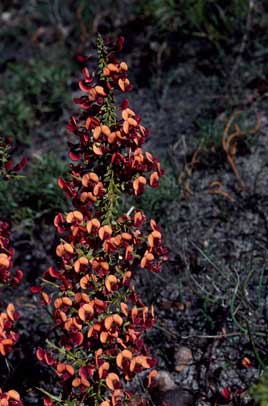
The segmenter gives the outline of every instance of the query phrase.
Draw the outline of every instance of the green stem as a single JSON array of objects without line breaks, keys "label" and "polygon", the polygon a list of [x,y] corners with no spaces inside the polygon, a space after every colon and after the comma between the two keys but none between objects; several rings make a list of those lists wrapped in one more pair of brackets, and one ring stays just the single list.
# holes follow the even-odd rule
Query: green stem
[{"label": "green stem", "polygon": [[[113,220],[115,213],[119,196],[119,189],[115,183],[115,174],[112,165],[111,163],[108,167],[106,175],[104,177],[108,184],[107,188],[107,192],[104,198],[104,205],[103,224],[111,224]],[[104,102],[101,108],[101,117],[102,123],[110,128],[116,125],[117,121],[116,114],[116,110],[112,88],[104,99]],[[98,34],[97,42],[98,54],[98,72],[100,80],[106,82],[110,80],[103,75],[103,71],[104,67],[108,64],[108,53],[103,40],[102,36]]]},{"label": "green stem", "polygon": [[114,172],[111,164],[108,168],[106,176],[105,176],[108,182],[107,192],[104,198],[105,203],[104,206],[103,223],[106,224],[111,224],[115,215],[116,210],[120,192],[119,189],[115,183],[114,176]]},{"label": "green stem", "polygon": [[255,344],[255,343],[250,326],[249,322],[247,322],[247,328],[250,341],[251,342],[254,354],[261,368],[264,369],[266,368],[266,365],[261,358],[258,350]]}]

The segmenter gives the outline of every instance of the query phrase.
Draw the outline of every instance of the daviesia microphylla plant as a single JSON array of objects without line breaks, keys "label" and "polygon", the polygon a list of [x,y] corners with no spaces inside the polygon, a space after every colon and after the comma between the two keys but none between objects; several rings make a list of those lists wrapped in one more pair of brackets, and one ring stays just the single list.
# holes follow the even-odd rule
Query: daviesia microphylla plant
[{"label": "daviesia microphylla plant", "polygon": [[[0,287],[15,285],[19,284],[23,276],[23,272],[19,269],[12,273],[12,269],[14,254],[14,250],[10,245],[10,223],[0,219]],[[18,335],[14,330],[14,324],[20,315],[16,312],[15,307],[12,303],[8,303],[5,308],[0,314],[0,357],[7,357],[18,340]],[[5,140],[0,137],[0,181],[6,181],[17,176],[16,173],[23,168],[26,163],[26,159],[22,159],[20,163],[14,166],[13,165],[10,156],[11,148],[10,139]],[[0,386],[0,406],[21,406],[23,405],[20,399],[20,396],[17,391],[11,390],[4,392]],[[0,302],[1,308],[4,306],[2,296],[1,297]]]},{"label": "daviesia microphylla plant", "polygon": [[131,396],[127,383],[141,372],[148,387],[156,375],[155,362],[143,340],[143,333],[154,324],[154,310],[144,305],[133,286],[132,276],[135,271],[148,269],[159,273],[161,264],[166,258],[166,250],[162,245],[162,236],[159,228],[154,220],[147,221],[142,211],[134,209],[126,214],[119,214],[118,202],[123,193],[140,197],[147,185],[157,188],[162,171],[158,160],[141,148],[149,132],[141,125],[141,118],[131,108],[127,100],[122,100],[118,106],[115,97],[132,89],[127,75],[128,65],[117,60],[115,53],[121,50],[124,41],[121,37],[116,46],[109,49],[99,35],[97,44],[98,52],[98,64],[96,73],[90,74],[88,68],[83,68],[83,79],[79,81],[79,86],[84,95],[73,100],[80,106],[80,112],[72,116],[66,128],[73,134],[75,141],[71,143],[69,156],[73,162],[70,166],[70,176],[68,180],[60,178],[59,185],[72,200],[74,209],[68,213],[57,215],[54,222],[62,240],[55,250],[61,264],[59,270],[50,267],[44,276],[45,287],[37,287],[32,290],[40,294],[44,302],[53,310],[55,340],[48,342],[48,349],[38,348],[37,356],[40,361],[54,368],[63,389],[59,396],[47,395],[43,405],[73,405],[118,406],[128,404]]}]

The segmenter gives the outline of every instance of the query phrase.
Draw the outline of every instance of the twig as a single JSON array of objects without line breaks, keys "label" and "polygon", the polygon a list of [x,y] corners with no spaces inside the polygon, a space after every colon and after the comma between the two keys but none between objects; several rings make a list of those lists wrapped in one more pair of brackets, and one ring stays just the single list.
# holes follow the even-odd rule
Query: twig
[{"label": "twig", "polygon": [[229,333],[217,335],[197,335],[181,336],[182,339],[196,338],[213,339],[219,339],[238,336],[243,336],[247,335],[246,333],[238,332],[232,332],[234,333]]}]

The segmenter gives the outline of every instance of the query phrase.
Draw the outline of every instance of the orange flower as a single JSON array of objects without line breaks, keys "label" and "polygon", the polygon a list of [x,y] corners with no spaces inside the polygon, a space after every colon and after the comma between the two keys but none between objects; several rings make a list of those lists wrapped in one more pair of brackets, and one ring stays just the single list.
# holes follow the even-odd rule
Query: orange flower
[{"label": "orange flower", "polygon": [[133,181],[133,184],[134,194],[137,195],[141,194],[143,191],[147,181],[146,182],[146,178],[142,176],[139,176],[138,178]]},{"label": "orange flower", "polygon": [[95,351],[95,361],[96,365],[99,365],[99,362],[101,357],[103,353],[103,349],[101,348],[99,348],[99,349]]},{"label": "orange flower", "polygon": [[154,160],[152,154],[147,151],[146,150],[145,155],[147,159],[150,163],[154,163]]},{"label": "orange flower", "polygon": [[145,306],[142,311],[143,317],[143,319],[144,323],[145,323],[148,317],[149,311],[148,313],[148,308],[149,307]]},{"label": "orange flower", "polygon": [[87,203],[88,201],[93,202],[95,202],[97,199],[93,194],[92,192],[82,192],[80,196],[80,199],[82,203]]},{"label": "orange flower", "polygon": [[105,190],[102,182],[99,182],[94,186],[93,191],[93,195],[98,196],[102,196],[105,192]]},{"label": "orange flower", "polygon": [[120,379],[117,374],[113,373],[109,373],[106,378],[106,384],[109,389],[113,391],[118,388],[119,382],[120,384]]},{"label": "orange flower", "polygon": [[79,377],[75,378],[72,382],[72,386],[76,388],[80,386],[84,386],[86,388],[90,387],[90,384],[88,380],[81,378],[77,378]]},{"label": "orange flower", "polygon": [[56,371],[59,376],[63,376],[65,373],[71,376],[74,375],[75,372],[73,367],[71,365],[62,363],[58,363],[56,367]]},{"label": "orange flower", "polygon": [[108,333],[103,331],[104,332],[101,332],[100,337],[100,341],[103,345],[104,344],[106,343],[109,336],[109,335]]},{"label": "orange flower", "polygon": [[127,242],[131,241],[132,239],[132,235],[130,233],[124,232],[121,234],[122,240],[123,240]]},{"label": "orange flower", "polygon": [[103,87],[101,86],[95,86],[96,93],[102,96],[106,96],[106,94]]},{"label": "orange flower", "polygon": [[96,126],[93,132],[93,138],[98,141],[102,134],[108,138],[110,136],[111,132],[110,128],[108,126],[104,125]]},{"label": "orange flower", "polygon": [[82,222],[83,220],[83,214],[79,211],[76,210],[76,211],[69,212],[66,217],[67,224],[68,223],[72,223],[73,221]]},{"label": "orange flower", "polygon": [[129,117],[135,117],[135,112],[129,108],[125,108],[127,109],[122,110],[122,116],[123,120],[126,120],[124,121],[128,120]]},{"label": "orange flower", "polygon": [[4,393],[2,391],[0,387],[0,406],[8,406],[12,404],[17,405],[22,405],[20,398],[20,396],[18,392],[14,390],[9,390],[8,392]]},{"label": "orange flower", "polygon": [[54,305],[56,309],[59,309],[60,307],[65,305],[66,306],[72,306],[72,300],[68,297],[61,297],[63,298],[58,298],[54,301]]},{"label": "orange flower", "polygon": [[132,272],[131,271],[127,271],[127,273],[126,271],[123,277],[123,283],[126,284],[130,279],[132,275]]},{"label": "orange flower", "polygon": [[68,331],[72,330],[70,329],[80,330],[82,329],[82,325],[78,323],[77,319],[74,317],[72,317],[65,321],[64,326],[64,328]]},{"label": "orange flower", "polygon": [[126,63],[125,62],[121,62],[118,66],[118,63],[117,65],[113,63],[109,63],[106,67],[104,67],[103,71],[103,75],[108,77],[109,76],[112,74],[117,74],[121,72],[126,72],[128,69],[128,67]]},{"label": "orange flower", "polygon": [[150,176],[150,178],[149,183],[151,187],[158,187],[159,185],[159,180],[160,178],[157,172],[153,172]]},{"label": "orange flower", "polygon": [[122,313],[126,316],[128,316],[128,305],[125,303],[121,302],[120,306]]},{"label": "orange flower", "polygon": [[18,392],[14,390],[10,390],[6,393],[8,393],[9,399],[17,401],[20,401],[20,396]]},{"label": "orange flower", "polygon": [[131,310],[131,318],[133,323],[135,323],[135,320],[138,314],[138,310],[137,306],[133,306],[133,308]]},{"label": "orange flower", "polygon": [[244,357],[241,362],[244,367],[248,369],[248,368],[252,367],[252,363],[250,359],[248,357]]},{"label": "orange flower", "polygon": [[129,126],[132,125],[130,126],[136,127],[138,124],[136,120],[134,119],[135,115],[135,112],[129,108],[127,108],[122,111],[122,117],[124,121],[123,124],[123,129],[126,134],[128,134],[129,130]]},{"label": "orange flower", "polygon": [[88,117],[85,123],[85,126],[87,130],[90,128],[92,121],[91,117]]},{"label": "orange flower", "polygon": [[8,316],[10,320],[14,321],[16,319],[14,318],[15,312],[15,307],[13,303],[9,303],[6,310]]},{"label": "orange flower", "polygon": [[123,62],[121,62],[120,65],[120,69],[124,71],[128,71],[128,67],[127,63]]},{"label": "orange flower", "polygon": [[118,130],[113,132],[112,132],[107,136],[108,142],[111,144],[118,140],[117,139],[121,140],[125,139],[125,138],[124,134],[123,136],[120,130]]},{"label": "orange flower", "polygon": [[130,82],[127,78],[123,79],[121,77],[118,81],[118,84],[120,88],[123,91],[121,92],[125,92],[130,83]]},{"label": "orange flower", "polygon": [[87,230],[89,234],[96,232],[98,230],[99,230],[101,224],[100,223],[98,219],[96,218],[94,218],[90,220],[87,223]]},{"label": "orange flower", "polygon": [[80,286],[81,288],[86,290],[87,289],[89,284],[92,280],[96,280],[96,279],[95,275],[90,275],[88,274],[86,275],[80,279]]},{"label": "orange flower", "polygon": [[101,332],[102,326],[103,325],[99,322],[96,323],[92,326],[90,327],[88,331],[87,336],[89,339],[96,331],[97,333]]},{"label": "orange flower", "polygon": [[40,294],[45,304],[50,304],[51,300],[48,294],[47,293],[42,291],[41,293],[40,291]]},{"label": "orange flower", "polygon": [[99,232],[99,236],[101,240],[105,240],[110,238],[112,234],[112,230],[110,226],[109,225],[105,225],[101,227],[100,226]]},{"label": "orange flower", "polygon": [[74,265],[74,269],[76,273],[79,273],[81,269],[82,267],[82,269],[86,266],[87,266],[89,262],[87,258],[83,256],[81,257],[77,260],[75,261]]},{"label": "orange flower", "polygon": [[67,252],[67,254],[72,254],[74,253],[74,249],[72,245],[68,243],[62,243],[58,245],[56,249],[56,254],[60,257],[64,256]]},{"label": "orange flower", "polygon": [[1,339],[0,344],[0,353],[4,356],[8,355],[9,350],[8,352],[9,347],[12,347],[16,342],[17,341],[10,339],[12,338],[3,338],[5,339]]},{"label": "orange flower", "polygon": [[109,293],[110,292],[112,291],[114,285],[117,284],[118,280],[117,280],[116,276],[112,275],[108,275],[105,280],[105,286]]},{"label": "orange flower", "polygon": [[152,370],[152,372],[151,370],[148,376],[148,387],[150,387],[154,378],[158,375],[158,372],[156,370]]},{"label": "orange flower", "polygon": [[9,257],[5,254],[4,253],[0,253],[0,267],[7,268],[10,266],[10,261]]},{"label": "orange flower", "polygon": [[125,359],[127,360],[131,360],[133,355],[132,355],[131,351],[124,349],[126,350],[124,350],[118,354],[116,358],[116,362],[117,366],[121,369],[123,369],[123,363]]},{"label": "orange flower", "polygon": [[62,311],[58,311],[58,313],[57,313],[62,322],[66,322],[67,321],[67,317],[66,313]]},{"label": "orange flower", "polygon": [[119,247],[122,241],[122,237],[119,233],[118,235],[112,238],[111,238],[109,242],[115,247]]},{"label": "orange flower", "polygon": [[141,258],[141,262],[140,264],[141,268],[145,268],[149,262],[153,261],[154,259],[154,255],[147,250],[146,251],[142,259]]},{"label": "orange flower", "polygon": [[79,82],[81,90],[89,93],[89,99],[93,101],[96,100],[96,99],[98,95],[102,96],[106,96],[106,94],[103,87],[98,85],[93,88],[91,88],[87,89],[87,88],[83,86],[82,82]]},{"label": "orange flower", "polygon": [[88,92],[88,97],[90,101],[95,101],[97,97],[97,93],[95,88],[85,89],[87,88],[81,88],[81,85],[80,88],[81,90],[86,92],[87,90]]},{"label": "orange flower", "polygon": [[153,219],[151,219],[150,222],[150,226],[152,229],[153,230],[158,230],[159,232],[158,227],[155,220]]},{"label": "orange flower", "polygon": [[75,294],[75,299],[77,303],[83,302],[85,303],[89,303],[90,301],[89,296],[85,293],[79,293],[81,292]]},{"label": "orange flower", "polygon": [[142,366],[144,368],[150,368],[150,365],[147,360],[147,357],[143,356],[137,356],[131,360],[130,367],[130,371],[133,372],[138,365],[138,367]]},{"label": "orange flower", "polygon": [[133,222],[134,222],[134,226],[137,227],[141,226],[144,222],[145,221],[145,217],[143,213],[142,212],[138,210],[139,211],[135,211]]},{"label": "orange flower", "polygon": [[114,314],[112,315],[106,316],[106,318],[104,320],[104,325],[106,329],[106,330],[110,330],[112,326],[114,323],[120,326],[123,324],[123,320],[121,316],[118,314]]},{"label": "orange flower", "polygon": [[97,183],[99,181],[99,177],[93,172],[90,172],[83,175],[82,180],[82,184],[84,187],[88,187],[90,183]]},{"label": "orange flower", "polygon": [[133,164],[132,162],[132,167],[136,167],[138,165],[143,163],[144,161],[144,157],[142,151],[142,150],[143,149],[139,148],[135,151],[134,155]]},{"label": "orange flower", "polygon": [[132,256],[134,249],[132,245],[128,245],[126,248],[125,252],[124,259],[129,261],[133,259],[133,254]]},{"label": "orange flower", "polygon": [[111,63],[107,65],[107,69],[108,68],[110,72],[114,72],[118,73],[119,71],[119,67],[112,63]]},{"label": "orange flower", "polygon": [[106,274],[109,270],[109,264],[101,259],[102,258],[96,258],[91,261],[92,269],[96,272],[100,273],[102,276],[102,274]]},{"label": "orange flower", "polygon": [[155,230],[150,234],[149,233],[148,239],[148,243],[149,247],[153,248],[154,247],[158,245],[159,245],[159,244],[161,240],[161,233],[159,231]]},{"label": "orange flower", "polygon": [[94,144],[93,142],[93,146],[92,149],[95,155],[99,156],[103,155],[103,147],[102,149],[101,144],[95,142]]},{"label": "orange flower", "polygon": [[86,320],[89,314],[90,317],[94,315],[94,309],[92,305],[93,304],[87,303],[83,305],[79,308],[78,314],[79,318],[83,321],[87,321]]},{"label": "orange flower", "polygon": [[106,374],[110,367],[110,364],[107,362],[105,362],[99,367],[98,372],[99,378],[101,379],[106,376]]},{"label": "orange flower", "polygon": [[99,299],[95,297],[94,300],[94,306],[96,306],[102,309],[103,311],[105,308],[105,303],[104,301]]}]

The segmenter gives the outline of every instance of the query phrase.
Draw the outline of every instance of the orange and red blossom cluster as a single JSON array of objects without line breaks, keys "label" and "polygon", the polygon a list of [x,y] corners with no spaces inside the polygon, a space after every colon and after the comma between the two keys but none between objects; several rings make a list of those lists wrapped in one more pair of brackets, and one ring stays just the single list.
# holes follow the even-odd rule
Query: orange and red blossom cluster
[{"label": "orange and red blossom cluster", "polygon": [[[0,220],[0,286],[2,287],[8,285],[18,285],[23,277],[22,271],[18,269],[15,272],[11,272],[15,250],[10,245],[10,222]],[[18,339],[18,334],[13,329],[15,321],[17,320],[19,316],[13,304],[9,303],[7,306],[6,310],[0,313],[0,357],[6,357],[12,350]],[[16,177],[16,173],[23,169],[27,161],[24,157],[18,164],[14,165],[11,158],[12,149],[11,138],[6,138],[0,137],[0,180],[6,181]],[[4,393],[0,386],[0,406],[23,406],[19,395],[14,389]],[[1,307],[2,305],[2,297],[1,299]]]},{"label": "orange and red blossom cluster", "polygon": [[8,222],[0,220],[0,284],[15,284],[15,285],[19,284],[23,276],[23,272],[19,269],[12,273],[11,270],[13,263],[14,252],[15,253],[14,249],[10,247],[10,243],[9,239],[10,235],[10,225]]},{"label": "orange and red blossom cluster", "polygon": [[0,313],[0,355],[5,356],[6,356],[11,352],[12,348],[16,343],[18,339],[18,335],[12,330],[14,322],[19,318],[18,314],[15,310],[14,304],[10,303],[10,305],[9,303],[5,312]]},{"label": "orange and red blossom cluster", "polygon": [[[16,270],[14,275],[11,272],[11,268],[13,264],[14,249],[10,247],[10,223],[7,222],[0,219],[0,285],[13,284],[18,285],[22,278],[23,274],[21,270]],[[14,165],[12,161],[11,155],[12,149],[12,140],[10,137],[4,138],[0,136],[0,181],[5,181],[9,180],[13,177],[16,177],[16,173],[23,169],[27,162],[27,158],[22,158],[18,164]]]},{"label": "orange and red blossom cluster", "polygon": [[[6,222],[0,221],[0,285],[17,285],[21,281],[23,274],[21,270],[16,270],[15,273],[11,273],[12,262],[13,264],[14,249],[10,247],[9,237],[10,235],[10,224]],[[0,313],[0,357],[7,357],[18,340],[18,334],[13,330],[15,321],[17,320],[19,316],[13,304],[9,303],[7,306],[6,310]],[[13,390],[7,392],[3,392],[0,386],[0,406],[21,406],[23,405],[17,392]]]},{"label": "orange and red blossom cluster", "polygon": [[[13,329],[15,321],[17,320],[19,316],[15,309],[14,305],[11,303],[9,303],[5,311],[0,313],[0,357],[7,357],[14,347],[18,340],[18,335]],[[0,406],[22,406],[23,404],[20,399],[19,394],[15,390],[11,390],[3,393],[1,386],[0,387]]]},{"label": "orange and red blossom cluster", "polygon": [[23,404],[21,401],[20,396],[18,392],[14,390],[10,390],[7,392],[2,392],[1,387],[0,389],[0,406],[23,406]]},{"label": "orange and red blossom cluster", "polygon": [[75,162],[71,166],[71,179],[67,181],[61,178],[58,185],[65,190],[67,195],[73,198],[74,205],[81,210],[87,210],[94,204],[99,204],[99,200],[108,193],[107,168],[113,170],[113,180],[120,192],[126,192],[137,196],[142,194],[147,186],[155,187],[159,186],[159,180],[163,172],[157,158],[153,157],[151,153],[142,151],[142,147],[149,133],[141,123],[141,118],[129,105],[126,99],[117,107],[114,103],[114,96],[118,93],[124,93],[131,88],[127,74],[127,64],[116,59],[113,51],[106,54],[105,61],[99,61],[99,75],[91,75],[87,67],[83,68],[83,79],[79,81],[80,88],[85,95],[73,100],[82,107],[80,112],[72,116],[66,128],[74,135],[74,140],[70,145],[70,158]]},{"label": "orange and red blossom cluster", "polygon": [[[114,98],[117,92],[124,92],[131,88],[127,76],[127,64],[117,61],[112,51],[108,52],[99,38],[99,53],[98,74],[90,75],[86,67],[83,71],[84,79],[79,82],[80,88],[87,95],[75,100],[82,107],[82,112],[71,119],[68,129],[73,132],[77,140],[75,144],[70,144],[70,158],[77,163],[71,165],[70,180],[59,179],[59,185],[73,201],[75,208],[68,213],[56,215],[54,223],[61,238],[56,250],[60,265],[58,269],[50,267],[44,276],[48,289],[36,287],[32,290],[41,295],[43,302],[51,307],[58,337],[46,349],[40,348],[36,351],[39,361],[53,367],[64,388],[64,397],[70,401],[92,401],[97,406],[119,406],[125,404],[131,396],[127,389],[127,383],[144,370],[148,386],[156,375],[155,362],[144,342],[142,334],[154,324],[154,310],[144,305],[134,288],[132,280],[133,273],[147,269],[159,273],[161,264],[166,258],[166,250],[162,245],[161,231],[154,220],[148,221],[142,211],[136,209],[119,217],[116,202],[122,192],[137,195],[143,194],[146,183],[155,188],[162,173],[159,162],[148,152],[143,152],[142,145],[147,135],[139,116],[130,109],[126,100],[118,109]],[[43,404],[51,405],[54,401],[46,399]]]},{"label": "orange and red blossom cluster", "polygon": [[103,406],[113,404],[115,397],[117,406],[128,396],[124,389],[123,383],[131,380],[139,372],[148,370],[148,384],[155,375],[155,370],[149,371],[156,365],[143,341],[143,333],[154,324],[154,311],[143,304],[131,283],[132,274],[140,267],[158,271],[161,263],[165,258],[165,250],[161,245],[161,233],[153,220],[147,227],[144,214],[137,209],[132,215],[125,215],[119,218],[111,225],[103,225],[93,210],[86,215],[77,210],[56,217],[55,222],[63,237],[56,249],[61,265],[59,271],[51,266],[43,278],[58,287],[58,293],[52,302],[50,292],[38,289],[44,302],[53,306],[53,315],[60,337],[56,345],[74,354],[79,353],[79,358],[72,360],[67,357],[63,359],[53,347],[47,350],[38,349],[37,353],[38,359],[48,365],[53,366],[70,398],[82,399],[86,392],[89,399],[96,391],[102,398]]}]

